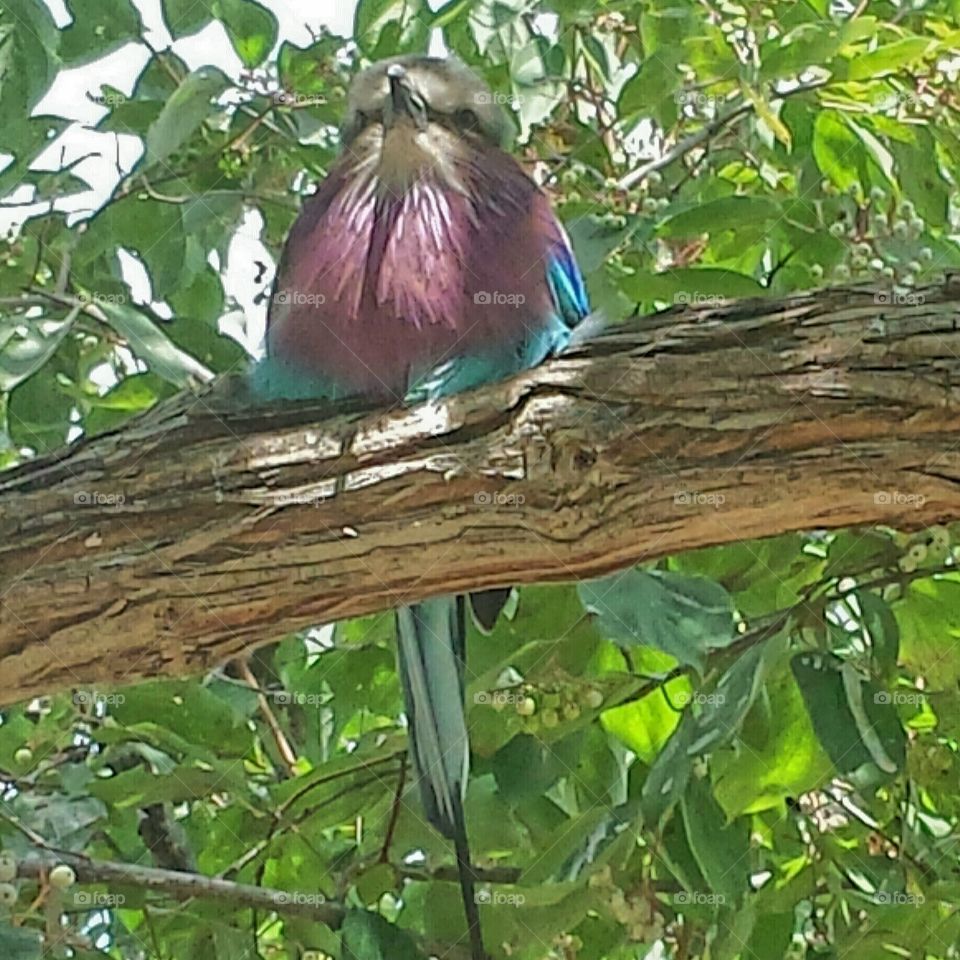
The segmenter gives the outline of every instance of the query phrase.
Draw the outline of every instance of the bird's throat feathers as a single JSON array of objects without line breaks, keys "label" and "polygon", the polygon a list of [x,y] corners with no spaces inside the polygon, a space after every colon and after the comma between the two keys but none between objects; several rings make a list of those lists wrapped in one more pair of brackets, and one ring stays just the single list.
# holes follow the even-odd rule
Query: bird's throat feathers
[{"label": "bird's throat feathers", "polygon": [[369,136],[356,155],[360,158],[359,166],[372,175],[381,192],[398,196],[404,193],[417,183],[441,185],[459,191],[465,191],[465,186],[457,169],[468,162],[462,145],[446,131],[433,125],[421,131],[411,122],[403,120]]}]

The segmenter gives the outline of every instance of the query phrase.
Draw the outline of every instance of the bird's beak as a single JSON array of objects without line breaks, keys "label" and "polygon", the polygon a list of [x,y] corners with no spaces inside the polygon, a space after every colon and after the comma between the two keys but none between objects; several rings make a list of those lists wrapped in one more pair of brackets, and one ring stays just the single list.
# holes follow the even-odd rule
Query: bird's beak
[{"label": "bird's beak", "polygon": [[393,119],[404,116],[416,120],[418,119],[418,112],[412,98],[406,69],[398,64],[393,64],[388,68],[387,75],[390,86],[391,112]]}]

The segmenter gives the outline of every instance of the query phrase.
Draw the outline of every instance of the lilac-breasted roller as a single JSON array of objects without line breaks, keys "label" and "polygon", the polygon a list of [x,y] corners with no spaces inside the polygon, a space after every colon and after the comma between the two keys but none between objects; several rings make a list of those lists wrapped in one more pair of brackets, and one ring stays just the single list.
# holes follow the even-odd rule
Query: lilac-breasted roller
[{"label": "lilac-breasted roller", "polygon": [[[434,398],[513,375],[564,349],[574,328],[588,313],[587,294],[567,237],[544,194],[502,146],[506,121],[487,86],[462,63],[449,59],[405,55],[379,62],[358,74],[349,92],[340,156],[291,229],[281,260],[268,318],[265,356],[254,372],[254,384],[265,398],[361,397],[389,403]],[[427,818],[455,844],[475,960],[484,957],[462,810],[470,758],[464,706],[466,605],[464,597],[442,597],[400,608],[396,613],[399,671],[405,696],[413,756]],[[479,625],[490,628],[506,591],[492,591],[469,598]]]}]

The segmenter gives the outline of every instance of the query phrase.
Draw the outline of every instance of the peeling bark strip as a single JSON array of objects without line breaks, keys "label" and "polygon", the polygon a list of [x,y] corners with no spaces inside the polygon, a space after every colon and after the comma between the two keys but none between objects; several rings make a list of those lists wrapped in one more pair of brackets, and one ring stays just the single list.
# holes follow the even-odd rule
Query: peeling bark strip
[{"label": "peeling bark strip", "polygon": [[803,529],[884,523],[911,529],[960,516],[960,274],[900,298],[862,287],[659,314],[618,327],[574,353],[523,376],[426,408],[374,412],[302,406],[250,411],[219,391],[178,396],[119,430],[0,475],[0,704],[70,686],[107,686],[153,675],[197,672],[291,630],[466,588],[590,577],[678,551]]}]

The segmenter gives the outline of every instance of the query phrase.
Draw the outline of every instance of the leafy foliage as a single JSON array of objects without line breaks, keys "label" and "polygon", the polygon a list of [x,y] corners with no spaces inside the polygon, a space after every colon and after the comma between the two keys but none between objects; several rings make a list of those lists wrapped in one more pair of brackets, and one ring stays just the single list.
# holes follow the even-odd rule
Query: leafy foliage
[{"label": "leafy foliage", "polygon": [[[595,303],[613,319],[667,305],[788,292],[852,278],[889,281],[896,296],[958,262],[960,8],[955,2],[843,4],[521,0],[359,0],[351,38],[317,30],[306,46],[283,35],[267,0],[162,0],[165,33],[147,44],[140,9],[126,0],[70,1],[62,24],[40,0],[0,0],[0,196],[9,232],[0,245],[0,467],[116,426],[191,381],[246,368],[241,307],[230,251],[252,224],[275,255],[300,203],[332,162],[345,85],[363,62],[401,51],[425,51],[432,35],[483,73],[513,118],[519,158],[550,193],[571,233]],[[796,535],[693,552],[595,583],[522,589],[490,637],[470,635],[469,719],[475,760],[466,809],[481,880],[481,915],[495,957],[613,960],[636,958],[956,957],[960,933],[957,864],[960,588],[955,529],[939,528],[909,537],[890,530]],[[48,955],[179,960],[202,956],[378,960],[455,953],[464,931],[449,845],[425,824],[407,767],[389,614],[279,640],[243,665],[198,681],[157,681],[126,689],[59,695],[4,711],[0,725],[0,845],[21,859],[38,844],[109,860],[185,869],[281,891],[272,909],[195,898],[175,907],[163,887],[81,884],[62,897],[24,877],[0,897],[0,955],[18,960]],[[65,69],[88,66],[71,109],[58,112],[44,98]],[[99,61],[125,49],[132,63],[128,93],[97,80]],[[187,63],[184,44],[202,30],[214,64]],[[340,931],[292,904],[343,907]],[[262,301],[272,268],[251,264],[248,275]],[[94,157],[75,157],[66,146],[81,131]],[[69,126],[92,103],[96,118]]]}]

